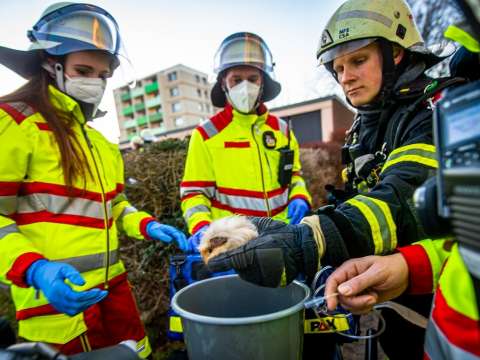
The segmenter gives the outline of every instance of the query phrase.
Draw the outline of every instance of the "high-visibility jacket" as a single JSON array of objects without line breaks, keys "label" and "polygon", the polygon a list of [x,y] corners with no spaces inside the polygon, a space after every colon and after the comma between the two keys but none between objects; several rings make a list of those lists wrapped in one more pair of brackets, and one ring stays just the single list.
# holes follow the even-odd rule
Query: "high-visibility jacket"
[{"label": "high-visibility jacket", "polygon": [[480,319],[474,286],[469,270],[480,274],[480,254],[473,252],[450,240],[424,240],[410,246],[404,247],[399,249],[406,260],[409,268],[409,292],[413,294],[431,293],[435,291],[432,311],[427,328],[425,347],[426,359],[480,359]]},{"label": "high-visibility jacket", "polygon": [[146,213],[138,211],[129,204],[122,192],[124,186],[122,158],[117,146],[108,142],[100,133],[87,125],[79,105],[70,97],[50,85],[49,90],[50,100],[54,107],[74,119],[71,126],[85,154],[93,177],[87,175],[85,182],[79,178],[74,185],[73,193],[69,193],[65,185],[59,150],[54,135],[44,117],[25,103],[0,103],[0,254],[0,281],[11,285],[11,292],[16,308],[20,336],[29,340],[61,344],[68,342],[85,331],[86,327],[82,313],[71,317],[60,313],[53,308],[43,294],[25,283],[26,270],[35,261],[43,258],[72,265],[81,273],[86,282],[83,286],[72,285],[72,289],[80,291],[100,286],[108,287],[110,281],[126,271],[119,257],[118,227],[132,237],[140,239],[145,238],[145,227],[153,218]]},{"label": "high-visibility jacket", "polygon": [[[278,220],[287,221],[287,204],[293,199],[301,198],[311,204],[311,199],[303,179],[300,174],[299,148],[293,132],[289,130],[286,122],[270,114],[264,105],[260,106],[258,114],[241,114],[228,105],[223,110],[194,130],[190,141],[183,180],[181,184],[181,192],[182,210],[190,232],[195,233],[198,229],[216,219],[235,214],[273,217]],[[283,187],[279,184],[278,177],[280,154],[279,149],[288,145],[290,137],[290,147],[294,152],[293,174],[290,185]]]}]

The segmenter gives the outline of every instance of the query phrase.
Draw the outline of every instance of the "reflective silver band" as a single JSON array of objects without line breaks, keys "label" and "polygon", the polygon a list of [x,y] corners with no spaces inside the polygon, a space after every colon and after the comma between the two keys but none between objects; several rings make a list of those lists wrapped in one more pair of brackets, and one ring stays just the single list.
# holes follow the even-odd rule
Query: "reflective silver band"
[{"label": "reflective silver band", "polygon": [[207,206],[203,205],[198,205],[191,208],[190,208],[185,212],[184,217],[185,221],[187,221],[188,223],[189,218],[195,214],[200,212],[209,213],[210,211],[210,210]]},{"label": "reflective silver band", "polygon": [[0,228],[0,240],[10,234],[15,233],[20,233],[20,232],[16,224],[11,224]]},{"label": "reflective silver band", "polygon": [[[55,262],[61,263],[66,263],[72,266],[81,273],[105,267],[106,263],[106,253],[100,253],[96,254],[80,256],[62,259],[58,259],[52,260]],[[109,261],[109,265],[116,264],[119,260],[119,253],[118,249],[110,251]]]}]

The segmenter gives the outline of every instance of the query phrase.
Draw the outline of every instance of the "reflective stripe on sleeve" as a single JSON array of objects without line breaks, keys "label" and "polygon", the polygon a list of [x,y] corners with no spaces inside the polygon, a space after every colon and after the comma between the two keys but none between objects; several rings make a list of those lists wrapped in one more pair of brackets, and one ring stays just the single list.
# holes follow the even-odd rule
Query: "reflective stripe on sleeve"
[{"label": "reflective stripe on sleeve", "polygon": [[0,228],[0,240],[10,234],[15,233],[19,233],[19,230],[16,224],[11,224]]},{"label": "reflective stripe on sleeve", "polygon": [[361,195],[358,195],[346,202],[359,210],[366,219],[370,226],[372,239],[374,243],[375,250],[375,254],[384,254],[389,252],[397,246],[396,225],[394,221],[389,207],[387,203],[381,200]]},{"label": "reflective stripe on sleeve", "polygon": [[438,168],[438,162],[436,156],[435,148],[433,145],[416,143],[404,146],[396,149],[391,152],[387,159],[387,160],[382,169],[382,173],[391,166],[401,162],[412,162],[421,164],[430,167],[434,168]]}]

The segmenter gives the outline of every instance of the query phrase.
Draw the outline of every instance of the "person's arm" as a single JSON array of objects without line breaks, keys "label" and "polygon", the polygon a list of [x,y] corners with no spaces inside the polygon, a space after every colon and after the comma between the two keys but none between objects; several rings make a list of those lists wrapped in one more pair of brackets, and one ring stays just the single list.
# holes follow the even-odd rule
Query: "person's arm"
[{"label": "person's arm", "polygon": [[404,134],[401,145],[390,153],[380,173],[377,185],[368,193],[356,196],[342,204],[332,212],[320,215],[320,223],[325,234],[336,234],[336,236],[325,236],[326,252],[322,263],[337,265],[350,258],[371,255],[379,255],[391,253],[397,246],[407,245],[424,237],[414,213],[412,198],[414,192],[426,179],[432,175],[437,167],[437,161],[431,135],[431,119],[429,111],[422,114],[413,126]]},{"label": "person's arm", "polygon": [[211,201],[210,199],[214,197],[216,184],[215,177],[212,165],[212,160],[204,140],[200,132],[196,129],[192,134],[189,145],[186,162],[184,176],[180,186],[181,202],[182,211],[190,233],[194,234],[212,221],[211,210]]},{"label": "person's arm", "polygon": [[134,206],[131,205],[123,191],[124,187],[124,165],[123,160],[119,151],[115,149],[117,156],[117,191],[118,193],[112,201],[112,209],[113,217],[119,229],[125,232],[127,236],[139,239],[159,240],[165,243],[169,243],[175,241],[182,250],[186,249],[186,237],[182,232],[171,226],[161,224],[152,216],[146,212],[137,210]]},{"label": "person's arm", "polygon": [[108,292],[98,289],[93,289],[85,291],[74,291],[64,280],[69,279],[73,285],[81,285],[85,283],[80,273],[73,267],[65,263],[49,261],[33,243],[29,238],[22,233],[14,219],[18,209],[17,205],[19,192],[22,184],[28,173],[29,162],[33,155],[34,144],[39,133],[33,130],[28,122],[18,123],[0,111],[0,141],[2,145],[0,153],[0,254],[0,281],[9,285],[13,285],[24,288],[32,286],[36,289],[42,291],[51,305],[61,312],[71,315],[79,313],[105,297]]},{"label": "person's arm", "polygon": [[291,224],[298,224],[303,217],[308,213],[312,206],[312,199],[307,189],[306,184],[301,174],[300,152],[298,143],[292,131],[290,131],[290,147],[294,152],[294,160],[292,172],[292,177],[290,185],[288,212],[288,216]]},{"label": "person's arm", "polygon": [[9,284],[14,284],[21,287],[28,287],[25,276],[28,268],[36,261],[44,258],[40,250],[19,229],[14,219],[17,208],[18,195],[22,182],[26,176],[33,149],[32,142],[36,134],[25,134],[28,129],[28,124],[17,124],[14,119],[6,115],[0,109],[0,142],[1,146],[0,157],[0,254],[0,281]]},{"label": "person's arm", "polygon": [[428,239],[398,249],[399,253],[386,256],[370,256],[350,260],[344,263],[331,274],[326,283],[325,293],[329,310],[335,309],[338,303],[356,313],[368,312],[374,304],[393,299],[405,292],[412,294],[424,294],[433,293],[437,286],[441,271],[450,254],[453,240],[432,240]]}]

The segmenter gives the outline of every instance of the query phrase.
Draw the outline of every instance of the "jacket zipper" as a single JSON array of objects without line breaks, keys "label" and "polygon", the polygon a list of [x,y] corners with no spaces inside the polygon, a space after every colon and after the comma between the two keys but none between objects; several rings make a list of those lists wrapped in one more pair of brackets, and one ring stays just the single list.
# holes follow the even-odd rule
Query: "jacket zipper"
[{"label": "jacket zipper", "polygon": [[256,139],[254,131],[255,124],[252,124],[251,129],[252,136],[256,146],[259,161],[261,173],[262,189],[264,196],[264,200],[266,205],[267,211],[267,217],[270,217],[270,208],[268,200],[268,197],[265,190],[265,182],[263,170],[260,148]]},{"label": "jacket zipper", "polygon": [[105,272],[105,276],[104,287],[106,290],[109,288],[108,283],[109,268],[110,256],[110,243],[108,221],[108,214],[106,202],[105,192],[103,184],[98,166],[93,150],[93,146],[82,124],[81,128],[85,139],[88,145],[89,151],[91,155],[95,168],[96,173],[98,178],[101,190],[102,203],[104,212],[104,224],[106,231],[106,239]]}]

